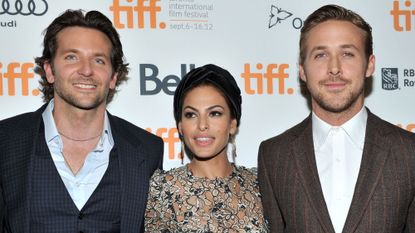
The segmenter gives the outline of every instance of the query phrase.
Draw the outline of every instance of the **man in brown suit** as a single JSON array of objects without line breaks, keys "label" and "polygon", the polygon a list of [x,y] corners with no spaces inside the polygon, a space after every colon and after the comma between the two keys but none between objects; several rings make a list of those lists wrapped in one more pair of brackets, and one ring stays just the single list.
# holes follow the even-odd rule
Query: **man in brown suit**
[{"label": "man in brown suit", "polygon": [[280,135],[262,142],[259,149],[258,161],[260,190],[263,196],[264,213],[270,224],[271,232],[326,233],[404,233],[415,232],[415,134],[403,130],[377,117],[364,106],[365,90],[365,80],[373,74],[375,67],[375,58],[373,54],[371,27],[362,17],[351,11],[335,5],[326,5],[315,11],[305,20],[300,39],[300,77],[305,83],[310,94],[312,113],[302,122]]}]

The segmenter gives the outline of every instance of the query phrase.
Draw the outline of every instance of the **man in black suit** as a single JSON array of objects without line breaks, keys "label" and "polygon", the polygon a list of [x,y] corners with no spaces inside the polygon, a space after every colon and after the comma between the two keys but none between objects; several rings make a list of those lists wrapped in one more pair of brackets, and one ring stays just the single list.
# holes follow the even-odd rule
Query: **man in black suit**
[{"label": "man in black suit", "polygon": [[415,135],[385,121],[370,112],[364,105],[364,91],[365,81],[373,74],[375,67],[375,59],[373,52],[371,27],[361,16],[338,5],[325,5],[314,12],[305,20],[300,37],[300,78],[304,81],[311,96],[312,113],[303,121],[285,132],[262,142],[259,150],[258,161],[258,176],[263,203],[265,217],[269,220],[271,232],[276,233],[290,232],[335,233],[404,233],[415,232]]},{"label": "man in black suit", "polygon": [[36,111],[0,121],[0,217],[0,223],[4,223],[3,231],[16,233],[25,232],[37,233],[80,232],[142,232],[149,180],[155,169],[162,167],[163,144],[161,139],[130,123],[107,112],[106,107],[115,94],[117,86],[127,79],[128,70],[119,36],[109,19],[97,11],[84,12],[68,10],[53,21],[45,31],[43,55],[35,59],[37,65],[36,70],[41,76],[41,89],[46,104]]}]

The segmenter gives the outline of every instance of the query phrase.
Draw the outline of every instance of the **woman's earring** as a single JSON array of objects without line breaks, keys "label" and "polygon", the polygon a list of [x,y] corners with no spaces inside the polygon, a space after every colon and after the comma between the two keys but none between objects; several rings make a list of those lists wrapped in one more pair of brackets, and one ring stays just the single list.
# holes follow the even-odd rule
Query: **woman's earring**
[{"label": "woman's earring", "polygon": [[179,133],[179,138],[181,141],[181,150],[179,158],[181,159],[181,163],[182,165],[184,164],[185,148],[184,149],[183,135]]},{"label": "woman's earring", "polygon": [[230,142],[232,146],[232,159],[235,164],[235,158],[237,157],[236,150],[235,136],[231,134],[230,137]]},{"label": "woman's earring", "polygon": [[184,155],[185,151],[184,148],[184,144],[182,141],[181,146],[181,150],[180,157],[182,166],[184,163]]}]

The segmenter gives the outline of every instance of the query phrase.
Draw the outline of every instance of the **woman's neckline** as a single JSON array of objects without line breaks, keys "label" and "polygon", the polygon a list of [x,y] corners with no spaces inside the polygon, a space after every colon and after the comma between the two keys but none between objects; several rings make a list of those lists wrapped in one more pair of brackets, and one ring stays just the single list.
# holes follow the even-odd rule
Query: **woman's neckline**
[{"label": "woman's neckline", "polygon": [[189,167],[190,163],[189,163],[185,165],[186,171],[186,172],[191,178],[196,179],[210,181],[224,180],[228,180],[235,176],[235,175],[237,171],[236,166],[234,163],[230,163],[231,167],[230,168],[229,174],[223,177],[218,176],[218,177],[211,178],[204,176],[195,176],[190,166]]}]

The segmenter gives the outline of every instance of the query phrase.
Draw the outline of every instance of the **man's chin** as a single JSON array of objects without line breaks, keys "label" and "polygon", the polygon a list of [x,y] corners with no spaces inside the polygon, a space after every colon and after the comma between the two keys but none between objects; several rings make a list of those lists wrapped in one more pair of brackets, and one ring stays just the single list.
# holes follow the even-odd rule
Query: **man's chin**
[{"label": "man's chin", "polygon": [[95,100],[96,101],[66,101],[68,104],[76,108],[84,110],[90,110],[97,109],[100,105],[104,104],[102,103],[104,102]]}]

